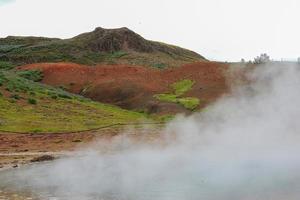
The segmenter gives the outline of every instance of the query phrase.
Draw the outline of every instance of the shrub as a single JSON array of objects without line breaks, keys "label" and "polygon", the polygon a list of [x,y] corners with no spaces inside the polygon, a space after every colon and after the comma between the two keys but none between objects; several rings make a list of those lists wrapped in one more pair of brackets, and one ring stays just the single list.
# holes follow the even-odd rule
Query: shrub
[{"label": "shrub", "polygon": [[9,62],[4,61],[0,61],[0,71],[1,69],[4,70],[9,70],[13,68],[14,68],[13,64]]},{"label": "shrub", "polygon": [[152,65],[152,67],[160,69],[164,69],[168,66],[164,63],[156,63]]},{"label": "shrub", "polygon": [[57,99],[59,97],[56,95],[51,95],[52,100],[53,99]]},{"label": "shrub", "polygon": [[37,101],[35,99],[31,98],[29,98],[28,101],[29,105],[30,104],[36,105],[37,103]]},{"label": "shrub", "polygon": [[38,82],[42,80],[43,79],[43,75],[41,71],[37,70],[25,70],[27,71],[22,71],[18,72],[18,75],[29,80],[31,80],[35,82]]},{"label": "shrub", "polygon": [[13,94],[9,97],[16,100],[18,100],[22,98],[17,94]]},{"label": "shrub", "polygon": [[58,97],[68,99],[72,99],[72,97],[66,94],[58,94]]}]

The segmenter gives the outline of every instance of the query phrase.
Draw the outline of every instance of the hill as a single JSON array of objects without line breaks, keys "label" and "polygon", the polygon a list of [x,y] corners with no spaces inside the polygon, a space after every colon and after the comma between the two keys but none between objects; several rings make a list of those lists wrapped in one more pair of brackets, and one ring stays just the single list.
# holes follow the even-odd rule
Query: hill
[{"label": "hill", "polygon": [[175,46],[147,40],[127,28],[111,29],[96,28],[94,31],[81,34],[70,39],[47,38],[39,37],[19,37],[11,36],[0,39],[0,60],[4,61],[8,61],[18,65],[42,62],[72,62],[80,64],[94,65],[99,64],[123,64],[149,66],[159,68],[163,68],[171,66],[180,66],[188,63],[206,60],[202,56],[192,51]]},{"label": "hill", "polygon": [[228,68],[228,64],[213,62],[200,62],[189,64],[179,67],[162,70],[138,66],[119,65],[111,66],[102,65],[92,66],[81,65],[72,63],[43,63],[31,64],[19,67],[18,70],[22,71],[31,70],[38,70],[42,72],[44,76],[41,82],[55,87],[60,87],[72,93],[84,96],[95,101],[116,105],[126,109],[148,113],[170,114],[179,113],[188,113],[192,111],[200,109],[212,102],[228,91],[228,86],[226,82],[224,71]]},{"label": "hill", "polygon": [[6,131],[26,133],[26,132],[35,133],[56,133],[88,130],[93,129],[122,124],[135,123],[144,119],[149,119],[147,115],[122,109],[115,106],[94,102],[91,100],[65,91],[60,88],[56,88],[36,82],[41,80],[43,75],[38,71],[17,71],[0,69],[0,132]]}]

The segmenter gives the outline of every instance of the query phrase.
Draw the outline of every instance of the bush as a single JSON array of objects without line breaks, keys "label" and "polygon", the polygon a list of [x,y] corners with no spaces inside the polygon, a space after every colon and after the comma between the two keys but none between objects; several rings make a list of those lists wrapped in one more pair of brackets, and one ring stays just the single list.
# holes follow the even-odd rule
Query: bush
[{"label": "bush", "polygon": [[270,55],[269,57],[265,52],[264,54],[260,54],[262,55],[256,57],[255,59],[254,57],[254,64],[263,64],[267,63],[271,61],[270,59]]},{"label": "bush", "polygon": [[0,61],[0,71],[1,69],[4,70],[9,70],[14,68],[13,64],[9,62],[4,61]]},{"label": "bush", "polygon": [[156,63],[152,65],[152,67],[160,69],[164,69],[168,67],[167,66],[165,63]]},{"label": "bush", "polygon": [[43,75],[41,71],[37,70],[25,70],[27,71],[22,71],[18,72],[18,75],[26,79],[34,81],[34,82],[38,82],[42,80],[43,79]]},{"label": "bush", "polygon": [[72,99],[72,97],[66,94],[58,94],[58,97],[68,99]]},{"label": "bush", "polygon": [[16,100],[18,100],[22,98],[17,94],[13,94],[9,97]]},{"label": "bush", "polygon": [[36,105],[37,103],[38,102],[34,99],[30,98],[28,100],[29,105],[30,104]]},{"label": "bush", "polygon": [[59,97],[56,95],[51,95],[52,100],[53,99],[57,99]]}]

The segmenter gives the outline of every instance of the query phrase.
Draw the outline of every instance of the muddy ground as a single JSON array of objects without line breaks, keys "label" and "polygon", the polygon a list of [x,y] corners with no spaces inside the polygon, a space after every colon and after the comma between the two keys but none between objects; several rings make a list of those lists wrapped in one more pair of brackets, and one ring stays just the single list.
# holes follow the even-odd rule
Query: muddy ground
[{"label": "muddy ground", "polygon": [[161,126],[152,127],[151,129],[142,127],[128,127],[117,127],[98,130],[72,133],[46,134],[37,134],[27,133],[23,134],[17,133],[6,133],[0,132],[0,170],[12,168],[17,168],[29,164],[38,162],[47,161],[67,156],[76,156],[75,152],[81,149],[88,148],[92,143],[99,142],[102,144],[109,145],[111,140],[116,137],[123,136],[130,137],[139,141],[145,139],[148,141],[159,139],[158,134],[162,128]]}]

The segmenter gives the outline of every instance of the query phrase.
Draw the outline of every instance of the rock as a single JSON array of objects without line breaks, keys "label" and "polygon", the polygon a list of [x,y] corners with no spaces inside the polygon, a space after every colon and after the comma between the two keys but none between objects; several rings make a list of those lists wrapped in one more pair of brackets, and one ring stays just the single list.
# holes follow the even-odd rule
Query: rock
[{"label": "rock", "polygon": [[38,162],[51,161],[55,159],[55,157],[51,155],[45,155],[37,157],[36,157],[29,161],[32,162]]}]

